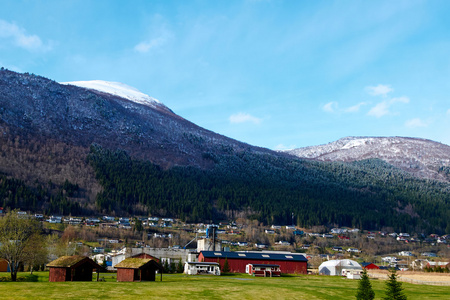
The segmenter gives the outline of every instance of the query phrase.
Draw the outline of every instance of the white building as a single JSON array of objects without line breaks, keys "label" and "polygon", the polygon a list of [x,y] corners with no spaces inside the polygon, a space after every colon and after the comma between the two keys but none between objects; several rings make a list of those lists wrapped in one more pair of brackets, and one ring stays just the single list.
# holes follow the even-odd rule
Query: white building
[{"label": "white building", "polygon": [[220,267],[219,263],[209,262],[185,262],[184,273],[188,275],[220,275]]},{"label": "white building", "polygon": [[362,271],[362,268],[360,264],[355,261],[349,259],[346,259],[342,260],[331,260],[323,262],[319,267],[319,274],[323,275],[340,276],[347,276],[347,274],[352,272],[355,271]]},{"label": "white building", "polygon": [[215,247],[210,239],[199,239],[197,242],[197,252],[206,251],[219,251],[223,250],[221,248],[222,246],[220,241],[215,241]]}]

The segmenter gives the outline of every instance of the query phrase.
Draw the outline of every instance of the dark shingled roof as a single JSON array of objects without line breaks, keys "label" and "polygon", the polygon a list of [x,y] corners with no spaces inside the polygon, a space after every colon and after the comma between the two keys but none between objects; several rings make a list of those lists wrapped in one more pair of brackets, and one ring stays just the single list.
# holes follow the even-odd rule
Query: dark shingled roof
[{"label": "dark shingled roof", "polygon": [[278,253],[258,252],[232,252],[210,251],[201,251],[201,252],[205,258],[223,258],[234,259],[265,260],[272,260],[285,261],[308,262],[305,256],[301,254],[290,253],[282,254]]}]

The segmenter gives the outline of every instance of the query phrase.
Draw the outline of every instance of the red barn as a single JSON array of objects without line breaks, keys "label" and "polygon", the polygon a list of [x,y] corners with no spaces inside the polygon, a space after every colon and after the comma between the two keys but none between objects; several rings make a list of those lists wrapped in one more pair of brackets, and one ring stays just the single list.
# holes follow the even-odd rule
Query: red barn
[{"label": "red barn", "polygon": [[292,274],[307,274],[307,260],[304,255],[300,254],[288,253],[255,252],[230,252],[208,251],[201,251],[197,260],[205,262],[218,262],[222,269],[226,258],[231,272],[241,273],[245,273],[247,264],[263,264],[278,265],[283,273]]},{"label": "red barn", "polygon": [[163,269],[161,265],[153,259],[132,258],[128,258],[115,265],[115,268],[117,268],[117,281],[121,282],[125,281],[129,282],[138,281],[155,281],[156,273],[157,269],[161,274],[161,282],[162,280],[162,273]]},{"label": "red barn", "polygon": [[97,275],[97,281],[98,279],[100,270],[103,269],[102,267],[89,258],[84,256],[75,255],[73,256],[63,256],[51,262],[46,266],[49,267],[49,282],[74,281],[92,281],[92,274],[94,269],[96,269]]},{"label": "red barn", "polygon": [[363,262],[362,264],[361,262],[361,265],[363,268],[368,270],[373,269],[381,269],[378,266],[372,263]]}]

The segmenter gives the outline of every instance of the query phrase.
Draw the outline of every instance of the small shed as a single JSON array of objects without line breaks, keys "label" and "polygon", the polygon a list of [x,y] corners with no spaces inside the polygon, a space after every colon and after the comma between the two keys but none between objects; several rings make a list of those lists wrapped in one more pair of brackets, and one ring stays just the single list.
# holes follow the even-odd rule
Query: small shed
[{"label": "small shed", "polygon": [[1,259],[0,257],[0,272],[9,272],[9,266],[8,262],[4,259]]},{"label": "small shed", "polygon": [[159,271],[161,275],[161,282],[163,269],[161,265],[156,261],[152,259],[132,258],[128,258],[115,265],[115,268],[117,268],[117,281],[122,282],[145,281],[155,281],[156,275],[156,271]]},{"label": "small shed", "polygon": [[47,266],[49,269],[49,282],[76,281],[92,281],[92,275],[94,268],[97,273],[97,282],[99,278],[99,273],[103,268],[91,259],[88,257],[76,255],[72,256],[63,256],[47,264]]},{"label": "small shed", "polygon": [[248,264],[246,267],[246,273],[250,275],[261,277],[279,277],[281,276],[281,272],[280,265],[272,264]]},{"label": "small shed", "polygon": [[221,275],[219,263],[213,262],[185,262],[185,264],[184,273],[188,275]]}]

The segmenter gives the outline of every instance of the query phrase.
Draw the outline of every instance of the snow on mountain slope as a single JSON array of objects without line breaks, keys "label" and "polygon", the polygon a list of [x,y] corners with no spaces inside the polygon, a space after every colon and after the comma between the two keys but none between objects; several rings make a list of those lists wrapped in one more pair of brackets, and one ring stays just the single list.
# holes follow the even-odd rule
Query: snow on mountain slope
[{"label": "snow on mountain slope", "polygon": [[124,98],[137,103],[152,106],[159,105],[163,105],[160,101],[141,92],[135,88],[122,83],[116,82],[111,82],[99,80],[93,80],[91,81],[83,81],[63,82],[60,84],[69,85],[73,85],[102,92]]},{"label": "snow on mountain slope", "polygon": [[378,158],[419,177],[449,181],[450,179],[445,174],[446,170],[450,170],[450,146],[428,140],[423,139],[399,137],[346,137],[324,145],[306,147],[285,151],[290,154],[303,158],[324,161],[342,161],[346,162],[362,160],[372,158]]}]

